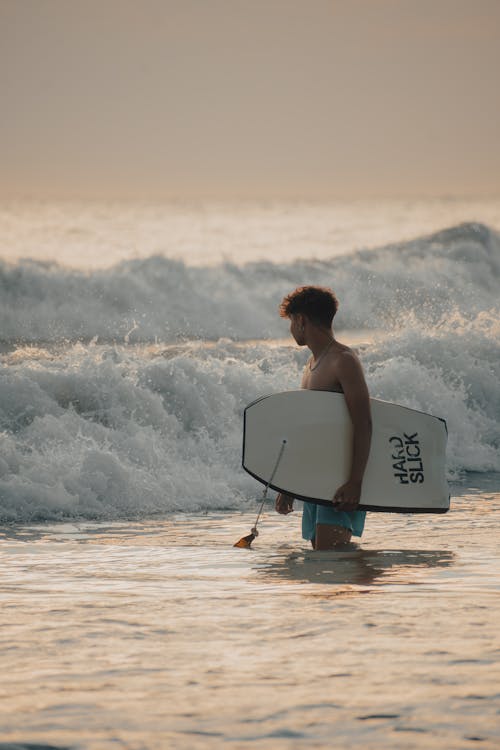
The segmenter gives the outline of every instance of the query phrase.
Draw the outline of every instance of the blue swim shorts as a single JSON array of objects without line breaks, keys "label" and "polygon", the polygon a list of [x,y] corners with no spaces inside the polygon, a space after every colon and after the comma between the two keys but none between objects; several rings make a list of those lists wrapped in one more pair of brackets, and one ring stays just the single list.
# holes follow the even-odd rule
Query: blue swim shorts
[{"label": "blue swim shorts", "polygon": [[316,524],[326,524],[340,526],[349,529],[354,536],[361,537],[364,528],[366,512],[361,510],[351,511],[338,511],[331,507],[305,502],[303,504],[302,527],[302,537],[307,540],[311,540],[315,538],[316,532]]}]

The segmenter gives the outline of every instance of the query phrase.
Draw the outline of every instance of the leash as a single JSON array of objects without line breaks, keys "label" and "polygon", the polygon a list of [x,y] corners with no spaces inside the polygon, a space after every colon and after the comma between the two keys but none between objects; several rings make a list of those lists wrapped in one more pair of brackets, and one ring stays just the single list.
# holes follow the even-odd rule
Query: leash
[{"label": "leash", "polygon": [[241,539],[232,546],[236,547],[245,548],[250,548],[252,542],[258,535],[257,527],[266,500],[269,487],[273,480],[283,456],[287,440],[283,439],[280,449],[279,454],[270,477],[264,488],[261,503],[254,526],[251,529],[251,533]]}]

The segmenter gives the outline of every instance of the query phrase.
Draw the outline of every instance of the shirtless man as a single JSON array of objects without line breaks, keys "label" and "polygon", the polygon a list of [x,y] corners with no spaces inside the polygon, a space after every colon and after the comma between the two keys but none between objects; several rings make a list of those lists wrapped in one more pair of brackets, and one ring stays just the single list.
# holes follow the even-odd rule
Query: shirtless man
[{"label": "shirtless man", "polygon": [[[332,508],[305,502],[302,523],[302,534],[305,539],[310,539],[315,550],[326,550],[349,542],[352,535],[361,536],[363,530],[366,512],[357,509],[360,499],[363,477],[369,454],[372,428],[368,390],[360,362],[354,351],[335,339],[331,323],[338,307],[338,301],[330,289],[312,286],[298,288],[283,299],[280,308],[280,315],[290,319],[290,331],[298,346],[307,346],[312,353],[305,367],[301,387],[314,390],[323,390],[343,393],[353,425],[353,446],[351,470],[347,481],[332,494]],[[282,493],[276,498],[276,509],[278,513],[287,514],[293,511],[293,497]]]}]

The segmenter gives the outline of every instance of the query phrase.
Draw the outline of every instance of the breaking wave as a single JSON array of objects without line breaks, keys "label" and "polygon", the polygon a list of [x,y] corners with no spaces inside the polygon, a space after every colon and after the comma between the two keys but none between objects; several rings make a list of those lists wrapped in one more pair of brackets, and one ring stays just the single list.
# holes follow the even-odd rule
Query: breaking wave
[{"label": "breaking wave", "polygon": [[425,325],[433,324],[451,309],[459,309],[462,315],[472,316],[497,304],[500,278],[500,236],[484,225],[468,223],[409,242],[320,261],[307,260],[288,263],[257,262],[241,266],[229,263],[203,268],[186,266],[182,262],[160,257],[124,262],[110,269],[90,272],[77,271],[53,263],[26,261],[13,265],[0,261],[0,313],[2,321],[0,336],[5,345],[63,341],[136,342],[174,341],[180,338],[201,338],[215,340],[225,336],[240,340],[283,336],[284,328],[276,309],[284,294],[298,285],[310,283],[333,286],[341,301],[337,325],[345,328],[368,327],[398,327],[408,312],[414,312]]},{"label": "breaking wave", "polygon": [[[15,267],[3,266],[3,336],[9,345],[3,355],[0,378],[0,521],[17,523],[67,519],[121,519],[177,511],[246,507],[261,490],[241,469],[242,408],[259,395],[297,387],[307,352],[263,337],[284,336],[284,324],[275,312],[282,294],[298,283],[332,284],[343,301],[342,324],[385,329],[359,349],[372,395],[445,417],[449,427],[448,476],[456,479],[466,472],[500,471],[500,326],[497,303],[500,260],[498,236],[483,226],[465,225],[413,242],[324,262],[277,265],[266,263],[198,270],[160,258],[124,264],[109,271],[86,274],[28,262]],[[194,334],[206,340],[178,341]],[[124,341],[135,320],[137,327]]]}]

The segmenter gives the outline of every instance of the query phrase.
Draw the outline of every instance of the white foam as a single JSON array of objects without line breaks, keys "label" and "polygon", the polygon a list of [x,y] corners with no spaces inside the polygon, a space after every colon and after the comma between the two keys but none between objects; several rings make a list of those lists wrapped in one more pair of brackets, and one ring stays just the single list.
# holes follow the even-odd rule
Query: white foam
[{"label": "white foam", "polygon": [[276,311],[283,295],[298,285],[309,283],[333,286],[341,301],[337,324],[342,327],[399,327],[407,311],[414,311],[422,322],[432,326],[445,312],[458,306],[463,314],[474,315],[497,304],[500,279],[500,239],[498,234],[479,224],[466,224],[415,241],[321,261],[304,260],[286,264],[263,262],[240,266],[228,263],[205,268],[188,266],[170,259],[159,257],[124,262],[106,270],[83,272],[48,263],[22,261],[14,265],[0,263],[2,286],[0,313],[2,317],[1,339],[9,344],[20,341],[36,343],[85,340],[142,342],[171,341],[184,337],[248,339],[283,336],[285,328]]},{"label": "white foam", "polygon": [[[171,511],[244,507],[261,489],[240,467],[242,416],[244,406],[259,395],[298,387],[306,352],[293,347],[249,340],[263,335],[284,337],[288,325],[276,315],[282,295],[299,283],[332,284],[343,303],[339,322],[383,328],[385,332],[361,350],[372,395],[446,417],[449,430],[448,473],[454,479],[465,471],[500,471],[500,337],[498,307],[500,248],[498,235],[479,225],[464,225],[414,242],[322,262],[193,268],[160,257],[125,263],[109,270],[86,274],[29,262],[3,268],[3,338],[9,342],[0,373],[0,520],[24,522],[66,518],[123,518]],[[195,335],[216,341],[139,346],[138,341],[170,340]],[[22,337],[39,342],[35,347],[13,344]],[[101,340],[120,339],[120,345],[101,344]]]},{"label": "white foam", "polygon": [[464,471],[500,471],[500,323],[497,310],[482,312],[470,321],[457,312],[441,320],[436,327],[429,329],[420,327],[416,322],[378,342],[365,353],[365,364],[372,395],[440,416],[447,420],[449,434],[448,453],[448,471],[450,478],[456,478]]},{"label": "white foam", "polygon": [[[195,343],[159,352],[153,348],[74,345],[58,354],[20,349],[3,367],[0,390],[1,448],[0,473],[0,520],[24,522],[68,518],[127,518],[171,511],[246,507],[249,500],[260,493],[260,488],[240,467],[242,416],[244,406],[259,395],[297,387],[306,352],[287,346],[274,346],[265,342],[241,344],[223,340],[212,346]],[[498,318],[485,312],[471,321],[457,315],[428,331],[415,324],[361,349],[372,395],[405,404],[447,418],[449,429],[448,475],[455,477],[464,471],[499,471],[500,337]]]}]

